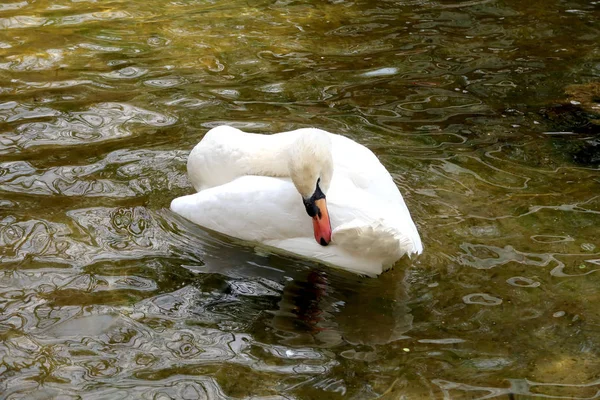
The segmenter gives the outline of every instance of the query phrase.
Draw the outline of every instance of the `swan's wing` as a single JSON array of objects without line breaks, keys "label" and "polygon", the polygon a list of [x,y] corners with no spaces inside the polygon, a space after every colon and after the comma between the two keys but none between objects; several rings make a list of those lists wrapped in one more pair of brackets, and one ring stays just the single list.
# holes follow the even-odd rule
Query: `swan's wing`
[{"label": "swan's wing", "polygon": [[355,254],[367,258],[377,258],[381,260],[385,266],[389,267],[397,260],[406,254],[410,255],[414,253],[418,253],[415,248],[414,244],[410,237],[401,234],[391,227],[384,225],[382,220],[367,222],[357,219],[350,222],[340,225],[333,231],[332,238],[333,243],[346,250],[351,254]]},{"label": "swan's wing", "polygon": [[328,196],[331,200],[330,214],[334,228],[332,234],[332,242],[353,254],[368,258],[378,258],[388,265],[399,259],[406,254],[422,253],[422,246],[420,237],[408,210],[401,197],[399,202],[390,203],[366,191],[356,187],[351,179],[339,178],[333,181]]},{"label": "swan's wing", "polygon": [[312,220],[307,216],[300,196],[289,179],[258,176],[243,176],[225,184],[207,189],[194,194],[174,199],[171,204],[171,210],[197,224],[216,231],[245,240],[260,242],[298,237],[313,237]]},{"label": "swan's wing", "polygon": [[322,246],[317,243],[313,237],[299,237],[282,240],[263,242],[267,245],[306,257],[315,259],[328,264],[334,267],[341,268],[358,274],[374,277],[382,273],[382,262],[380,257],[369,258],[359,254],[352,253],[339,246],[334,245]]}]

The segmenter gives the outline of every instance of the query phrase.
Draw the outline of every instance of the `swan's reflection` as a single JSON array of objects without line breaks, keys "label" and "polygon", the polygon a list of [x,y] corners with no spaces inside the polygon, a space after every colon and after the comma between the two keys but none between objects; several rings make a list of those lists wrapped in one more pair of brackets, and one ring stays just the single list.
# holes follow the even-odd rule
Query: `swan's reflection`
[{"label": "swan's reflection", "polygon": [[401,281],[396,280],[398,273],[393,276],[394,281],[386,280],[387,275],[376,281],[337,275],[337,271],[326,271],[310,269],[302,276],[298,276],[284,287],[281,300],[278,304],[279,308],[275,313],[271,323],[274,328],[293,335],[284,341],[286,345],[308,345],[326,347],[334,346],[343,343],[373,345],[387,343],[398,339],[412,328],[412,316],[406,302],[406,292]]},{"label": "swan's reflection", "polygon": [[278,309],[274,314],[274,326],[286,331],[302,333],[317,333],[328,329],[323,325],[327,318],[328,310],[322,308],[324,300],[327,296],[328,283],[326,273],[318,270],[309,270],[304,280],[291,280],[283,289],[281,300],[278,304]]},{"label": "swan's reflection", "polygon": [[[273,340],[262,338],[265,331],[275,331],[275,336],[280,343],[289,346],[332,347],[343,343],[371,345],[384,344],[400,339],[412,328],[413,317],[407,303],[407,295],[402,270],[398,267],[376,279],[362,277],[307,261],[232,244],[226,240],[221,241],[217,235],[202,239],[203,244],[209,242],[211,247],[202,256],[204,262],[203,266],[187,266],[193,270],[207,274],[218,274],[229,282],[229,291],[233,280],[237,289],[246,282],[259,282],[276,291],[269,293],[280,295],[272,310],[267,310],[269,317],[259,319],[252,324],[251,333],[259,340]],[[235,296],[236,288],[231,293]]]}]

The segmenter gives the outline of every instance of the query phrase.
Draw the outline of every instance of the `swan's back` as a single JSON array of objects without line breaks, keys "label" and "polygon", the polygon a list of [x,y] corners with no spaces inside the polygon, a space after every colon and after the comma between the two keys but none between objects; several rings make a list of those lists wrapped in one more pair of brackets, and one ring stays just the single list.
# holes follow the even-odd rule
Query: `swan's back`
[{"label": "swan's back", "polygon": [[387,202],[393,203],[404,202],[400,193],[387,169],[383,166],[375,154],[368,148],[346,137],[335,134],[331,134],[332,138],[333,156],[335,169],[334,173],[346,176],[353,182],[356,187],[362,189]]}]

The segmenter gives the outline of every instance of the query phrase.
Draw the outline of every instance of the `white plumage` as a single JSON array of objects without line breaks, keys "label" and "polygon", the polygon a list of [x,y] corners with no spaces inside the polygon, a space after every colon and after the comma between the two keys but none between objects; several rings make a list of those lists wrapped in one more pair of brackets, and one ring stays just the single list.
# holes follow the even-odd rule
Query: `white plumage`
[{"label": "white plumage", "polygon": [[[422,252],[422,245],[418,232],[402,197],[388,172],[369,149],[345,137],[317,129],[303,129],[271,135],[263,135],[246,133],[230,126],[220,126],[209,131],[190,154],[187,165],[189,178],[198,193],[173,199],[171,210],[199,225],[231,236],[277,248],[361,274],[373,276],[378,275],[403,256]],[[314,238],[312,224],[301,199],[310,197],[317,181],[325,194],[332,229],[331,244],[322,247]]]}]

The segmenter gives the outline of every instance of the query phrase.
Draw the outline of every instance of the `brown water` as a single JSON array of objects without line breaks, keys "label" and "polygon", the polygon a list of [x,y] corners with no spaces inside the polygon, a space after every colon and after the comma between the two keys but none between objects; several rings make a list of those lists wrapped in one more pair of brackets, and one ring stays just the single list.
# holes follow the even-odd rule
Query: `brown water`
[{"label": "brown water", "polygon": [[[586,112],[568,103],[566,86],[600,81],[600,1],[519,0],[300,1],[123,1],[15,0],[0,3],[0,399],[168,399],[267,398],[271,399],[600,398],[600,145],[597,126],[587,120],[599,100],[592,96]],[[425,247],[423,256],[402,262],[378,279],[368,279],[325,268],[310,262],[265,253],[202,230],[168,211],[170,199],[193,191],[184,173],[187,153],[209,128],[224,123],[263,134],[311,126],[346,135],[372,149],[395,178],[420,230]]]}]

